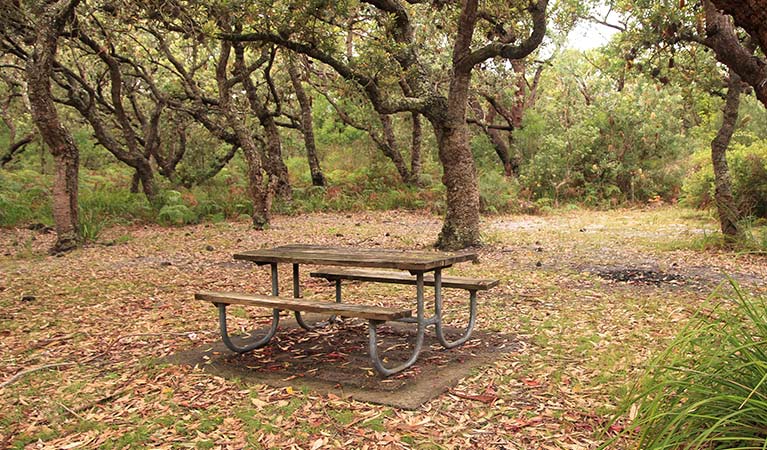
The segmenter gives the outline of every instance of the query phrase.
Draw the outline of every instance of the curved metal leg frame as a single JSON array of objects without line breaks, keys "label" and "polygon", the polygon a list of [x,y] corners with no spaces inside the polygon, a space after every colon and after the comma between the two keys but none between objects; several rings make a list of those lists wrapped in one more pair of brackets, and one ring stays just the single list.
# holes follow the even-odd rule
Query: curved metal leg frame
[{"label": "curved metal leg frame", "polygon": [[219,312],[219,321],[221,334],[223,341],[227,348],[237,353],[243,353],[265,346],[275,334],[278,327],[280,310],[276,309],[273,309],[272,323],[270,329],[264,337],[241,347],[234,344],[231,340],[227,330],[226,313],[226,304],[217,304]]},{"label": "curved metal leg frame", "polygon": [[[323,321],[317,322],[311,325],[304,320],[300,311],[295,311],[294,313],[296,321],[300,327],[308,331],[323,327],[331,323],[336,320],[336,315],[331,316],[327,321]],[[300,298],[299,268],[299,265],[294,263],[293,266],[293,298]],[[338,289],[336,302],[340,302],[340,288]],[[273,279],[277,276],[273,268]],[[275,293],[274,295],[279,295]],[[273,289],[274,291],[274,284]]]},{"label": "curved metal leg frame", "polygon": [[390,369],[384,366],[378,354],[376,327],[383,322],[374,320],[369,320],[369,349],[371,360],[376,370],[383,376],[388,376],[401,371],[413,365],[417,359],[420,353],[423,344],[425,331],[427,324],[424,318],[424,286],[423,273],[417,273],[417,321],[418,325],[415,346],[412,355],[407,361],[400,365]]},{"label": "curved metal leg frame", "polygon": [[435,270],[435,315],[436,321],[435,326],[436,336],[440,344],[444,347],[448,349],[454,348],[466,342],[470,337],[476,322],[476,318],[477,290],[470,290],[470,314],[469,323],[463,336],[458,339],[453,341],[449,341],[445,338],[442,327],[442,306],[441,283],[441,270]]}]

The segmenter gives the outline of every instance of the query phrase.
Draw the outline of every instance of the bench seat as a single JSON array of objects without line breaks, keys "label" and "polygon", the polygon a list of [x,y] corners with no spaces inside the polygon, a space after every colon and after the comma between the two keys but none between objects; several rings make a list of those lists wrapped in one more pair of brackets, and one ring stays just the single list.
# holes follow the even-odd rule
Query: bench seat
[{"label": "bench seat", "polygon": [[279,296],[226,292],[201,291],[195,294],[195,299],[211,302],[215,304],[234,304],[248,306],[255,306],[283,310],[322,313],[380,321],[391,321],[411,317],[411,310],[364,305],[330,302],[324,302],[295,298],[277,297]]},{"label": "bench seat", "polygon": [[[348,280],[416,285],[416,277],[408,272],[403,272],[359,269],[339,269],[330,267],[311,272],[309,276],[320,278],[324,278],[329,281]],[[490,289],[498,285],[500,280],[467,278],[468,277],[442,276],[442,287],[447,288],[455,288],[473,291]],[[434,286],[434,275],[430,273],[424,275],[424,284],[427,286]]]}]

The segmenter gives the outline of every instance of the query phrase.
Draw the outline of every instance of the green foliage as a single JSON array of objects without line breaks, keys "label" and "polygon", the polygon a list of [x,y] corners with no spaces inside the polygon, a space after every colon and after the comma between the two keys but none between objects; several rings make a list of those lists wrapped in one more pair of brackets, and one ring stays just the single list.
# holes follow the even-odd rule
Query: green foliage
[{"label": "green foliage", "polygon": [[[767,218],[767,140],[760,140],[748,145],[736,144],[732,146],[727,155],[733,189],[733,194],[740,210],[748,216]],[[710,150],[701,150],[692,156],[692,162],[693,170],[683,184],[684,203],[692,207],[701,208],[715,207],[714,194],[715,187],[713,170],[710,155]]]},{"label": "green foliage", "polygon": [[704,310],[697,314],[666,350],[651,362],[647,371],[631,392],[621,410],[621,415],[636,415],[625,426],[625,434],[635,434],[639,448],[653,449],[708,448],[764,448],[767,444],[767,363],[767,303],[764,297],[746,297],[734,283],[736,307],[728,310],[728,304],[717,305],[712,312]]},{"label": "green foliage", "polygon": [[670,87],[659,89],[652,82],[642,79],[626,83],[620,92],[594,68],[574,54],[564,54],[546,79],[546,87],[551,94],[540,101],[536,108],[526,113],[522,129],[515,132],[518,149],[523,158],[520,181],[522,190],[534,198],[552,198],[556,205],[563,201],[578,200],[590,205],[617,204],[627,201],[646,201],[658,196],[668,200],[674,200],[679,192],[682,173],[681,159],[690,145],[684,118],[687,114],[681,93]]},{"label": "green foliage", "polygon": [[515,179],[506,177],[500,173],[491,171],[480,174],[479,179],[479,186],[481,207],[484,212],[491,213],[515,212],[519,210],[518,195],[519,186]]},{"label": "green foliage", "polygon": [[0,227],[10,227],[32,222],[43,223],[47,225],[52,224],[49,196],[50,183],[49,178],[31,170],[22,170],[12,172],[0,171]]},{"label": "green foliage", "polygon": [[442,185],[419,187],[402,185],[393,167],[374,165],[351,171],[339,169],[326,172],[329,187],[316,187],[309,184],[308,167],[305,174],[301,172],[295,176],[300,179],[307,180],[303,183],[294,183],[293,198],[289,203],[276,198],[274,206],[275,211],[288,214],[323,211],[349,211],[403,209],[418,209],[429,208],[435,211],[441,211],[444,207],[444,189]]}]

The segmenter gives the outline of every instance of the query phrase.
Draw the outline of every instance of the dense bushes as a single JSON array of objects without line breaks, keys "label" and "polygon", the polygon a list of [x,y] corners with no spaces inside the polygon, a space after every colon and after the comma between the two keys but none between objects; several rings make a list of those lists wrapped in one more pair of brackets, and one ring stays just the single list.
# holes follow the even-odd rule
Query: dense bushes
[{"label": "dense bushes", "polygon": [[690,114],[679,91],[670,87],[659,88],[654,82],[640,78],[616,92],[608,80],[603,80],[593,67],[566,55],[548,82],[551,95],[540,99],[535,109],[527,111],[521,129],[515,132],[515,139],[523,161],[520,180],[521,189],[534,199],[549,198],[555,204],[565,201],[577,201],[592,205],[614,205],[626,202],[642,202],[657,197],[673,201],[679,194],[683,172],[682,161],[693,147],[685,120]]},{"label": "dense bushes", "polygon": [[[727,155],[735,199],[741,211],[747,216],[767,218],[767,140],[761,140],[748,145],[736,144],[729,150]],[[710,154],[710,150],[702,150],[693,155],[693,172],[685,181],[683,188],[684,194],[684,203],[690,206],[698,208],[705,208],[714,206],[714,177]]]}]

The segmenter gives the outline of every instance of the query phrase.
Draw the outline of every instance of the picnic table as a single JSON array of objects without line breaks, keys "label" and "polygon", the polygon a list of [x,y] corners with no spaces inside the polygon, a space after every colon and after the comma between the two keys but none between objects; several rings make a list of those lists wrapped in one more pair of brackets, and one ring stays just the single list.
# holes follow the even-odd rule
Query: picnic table
[{"label": "picnic table", "polygon": [[[478,260],[475,252],[448,252],[353,248],[310,245],[287,245],[274,248],[249,251],[234,254],[234,259],[249,261],[261,266],[271,265],[271,295],[202,291],[194,296],[198,299],[213,302],[218,308],[221,333],[225,345],[232,351],[243,353],[266,345],[277,331],[280,310],[293,310],[297,324],[308,331],[335,320],[337,316],[354,317],[368,320],[370,357],[375,368],[383,377],[399,372],[413,365],[417,360],[423,345],[426,327],[434,325],[438,342],[445,348],[453,348],[468,341],[476,321],[477,291],[489,289],[497,285],[499,280],[476,279],[461,277],[443,277],[441,271],[457,263]],[[408,309],[344,303],[342,296],[342,280],[348,280],[415,285],[416,316],[412,318],[412,311]],[[265,336],[243,346],[234,344],[228,334],[226,324],[226,307],[233,304],[273,308],[272,323]],[[377,326],[387,321],[395,321],[415,324],[417,328],[416,339],[411,357],[403,363],[391,368],[385,367],[379,355]],[[451,341],[445,337],[442,319],[442,288],[464,289],[470,292],[469,306],[470,314],[468,326],[461,338]],[[344,266],[352,269],[322,268],[309,275],[335,282],[335,303],[302,298],[299,275],[301,264],[328,266]],[[293,297],[281,297],[279,291],[278,264],[292,264]],[[434,314],[427,318],[424,299],[426,286],[434,286]],[[303,318],[302,312],[314,312],[330,314],[328,322],[310,324]]]}]

